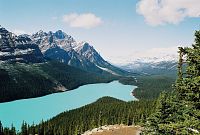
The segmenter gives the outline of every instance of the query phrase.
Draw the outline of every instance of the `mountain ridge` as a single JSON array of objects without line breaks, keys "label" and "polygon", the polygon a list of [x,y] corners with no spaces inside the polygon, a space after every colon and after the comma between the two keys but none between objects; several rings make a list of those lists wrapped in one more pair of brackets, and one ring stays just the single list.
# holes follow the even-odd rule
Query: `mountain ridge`
[{"label": "mountain ridge", "polygon": [[[45,32],[41,30],[31,35],[25,34],[17,36],[14,34],[8,31],[5,28],[1,27],[0,32],[1,37],[0,38],[0,45],[2,49],[4,45],[3,41],[13,41],[12,45],[15,49],[19,42],[21,46],[25,48],[29,51],[32,51],[29,49],[31,45],[31,47],[35,47],[35,51],[31,53],[35,54],[33,56],[29,56],[27,60],[26,57],[22,57],[20,61],[15,59],[19,58],[17,57],[19,56],[14,56],[14,58],[13,62],[24,62],[28,63],[29,62],[33,63],[42,62],[49,60],[55,60],[86,71],[101,74],[107,73],[115,75],[121,76],[129,74],[128,72],[114,66],[108,62],[103,59],[100,54],[96,51],[94,47],[87,42],[82,42],[78,43],[73,37],[67,34],[61,30],[58,30],[54,32],[50,31],[49,32]],[[5,53],[1,52],[4,50],[0,49],[0,60],[9,62],[10,59],[3,59]],[[3,32],[5,29],[8,34],[7,35],[9,36],[3,36],[2,30]],[[40,58],[42,59],[39,61],[33,60],[32,62],[33,57]],[[19,48],[20,52],[21,52],[25,51],[21,48]],[[9,54],[13,54],[10,50]],[[4,43],[8,45],[10,44],[8,43]],[[30,44],[29,46],[26,44]]]},{"label": "mountain ridge", "polygon": [[130,58],[130,60],[122,63],[117,63],[113,64],[127,71],[132,72],[140,73],[145,75],[160,74],[175,74],[177,70],[177,66],[178,58],[176,55],[172,55],[168,54],[158,57],[144,57]]},{"label": "mountain ridge", "polygon": [[5,28],[1,27],[0,28],[0,61],[17,62],[22,62],[26,63],[28,62],[37,63],[44,62],[44,60],[43,56],[38,47],[36,44],[32,43],[30,38],[26,36],[17,36],[14,34],[6,30]]}]

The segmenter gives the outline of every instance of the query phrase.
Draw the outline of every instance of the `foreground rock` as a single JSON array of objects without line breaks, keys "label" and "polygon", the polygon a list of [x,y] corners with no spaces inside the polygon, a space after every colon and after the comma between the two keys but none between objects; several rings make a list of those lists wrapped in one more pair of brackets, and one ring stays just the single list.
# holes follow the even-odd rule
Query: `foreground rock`
[{"label": "foreground rock", "polygon": [[133,126],[117,125],[104,125],[106,126],[102,126],[98,128],[95,128],[91,130],[87,131],[83,134],[81,135],[139,135],[141,131],[141,127],[137,126]]}]

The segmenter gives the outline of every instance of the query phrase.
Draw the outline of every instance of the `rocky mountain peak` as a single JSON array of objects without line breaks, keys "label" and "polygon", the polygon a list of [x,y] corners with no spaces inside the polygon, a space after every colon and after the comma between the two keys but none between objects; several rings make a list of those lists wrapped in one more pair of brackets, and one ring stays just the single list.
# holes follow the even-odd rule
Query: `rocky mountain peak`
[{"label": "rocky mountain peak", "polygon": [[83,41],[84,42],[79,43],[75,49],[76,52],[81,55],[88,59],[90,61],[96,64],[97,65],[102,65],[103,62],[105,64],[106,62],[94,48],[94,47],[87,42]]},{"label": "rocky mountain peak", "polygon": [[40,62],[44,61],[43,56],[41,52],[36,44],[32,44],[32,41],[28,35],[23,35],[17,36],[14,34],[5,29],[6,28],[1,27],[0,30],[0,61],[3,62],[31,62],[35,63],[36,62]]},{"label": "rocky mountain peak", "polygon": [[59,30],[55,32],[54,35],[54,36],[59,39],[63,39],[68,35],[61,30]]},{"label": "rocky mountain peak", "polygon": [[48,35],[47,33],[42,30],[39,30],[39,31],[32,35],[32,37],[37,38],[41,38]]},{"label": "rocky mountain peak", "polygon": [[81,41],[75,49],[76,50],[79,52],[84,53],[85,52],[94,50],[93,46],[92,46],[87,42],[83,41],[82,43]]},{"label": "rocky mountain peak", "polygon": [[38,45],[41,50],[43,54],[49,49],[53,48],[57,48],[58,47],[63,49],[67,51],[72,50],[72,45],[73,47],[75,43],[76,45],[76,41],[69,35],[68,35],[61,30],[59,30],[55,32],[49,31],[48,33],[46,32],[40,31],[32,35],[31,38],[32,39],[34,43],[38,44]]}]

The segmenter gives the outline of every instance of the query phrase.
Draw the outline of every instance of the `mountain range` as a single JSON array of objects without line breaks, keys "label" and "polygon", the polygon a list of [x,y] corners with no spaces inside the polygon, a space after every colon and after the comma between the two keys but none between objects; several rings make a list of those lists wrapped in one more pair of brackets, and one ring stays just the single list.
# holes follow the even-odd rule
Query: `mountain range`
[{"label": "mountain range", "polygon": [[49,31],[50,32],[45,32],[41,30],[31,35],[24,34],[18,36],[10,32],[4,28],[0,26],[0,62],[12,62],[33,63],[37,63],[44,62],[48,60],[55,60],[86,71],[97,73],[108,73],[116,75],[123,75],[128,73],[112,65],[108,62],[104,60],[94,48],[93,46],[86,42],[77,43],[73,37],[67,34],[60,30],[55,32]]},{"label": "mountain range", "polygon": [[104,60],[94,48],[93,46],[86,42],[77,43],[73,37],[67,34],[60,30],[53,32],[48,32],[40,31],[35,33],[31,35],[24,34],[18,36],[2,27],[0,27],[0,102],[5,102],[20,99],[26,98],[30,98],[47,95],[52,93],[64,91],[73,89],[85,84],[109,82],[120,78],[130,74],[130,73],[115,66]]},{"label": "mountain range", "polygon": [[0,61],[3,62],[20,62],[24,63],[29,62],[35,63],[44,62],[43,54],[41,52],[39,48],[36,44],[32,43],[30,38],[27,36],[17,36],[9,31],[2,27],[0,27]]},{"label": "mountain range", "polygon": [[141,74],[146,75],[164,74],[176,75],[177,68],[178,56],[175,54],[163,54],[163,55],[151,57],[133,57],[135,56],[130,57],[127,59],[124,58],[123,61],[113,64],[127,71]]}]

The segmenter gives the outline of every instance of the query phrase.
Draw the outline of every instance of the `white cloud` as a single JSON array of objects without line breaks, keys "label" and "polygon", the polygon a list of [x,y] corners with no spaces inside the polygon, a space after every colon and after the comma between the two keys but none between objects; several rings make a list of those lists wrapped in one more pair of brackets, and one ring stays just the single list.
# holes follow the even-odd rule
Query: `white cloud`
[{"label": "white cloud", "polygon": [[163,57],[169,55],[178,55],[178,46],[172,46],[174,47],[159,48],[154,48],[140,52],[135,52],[134,55],[136,57],[141,57],[139,58],[144,57]]},{"label": "white cloud", "polygon": [[156,26],[156,25],[171,24],[177,24],[182,21],[187,17],[200,17],[200,0],[140,0],[137,4],[136,8],[137,12],[138,13],[144,16],[146,22],[151,25]]},{"label": "white cloud", "polygon": [[12,29],[12,33],[16,34],[17,35],[26,34],[28,33],[23,30],[18,29],[14,29],[13,31]]},{"label": "white cloud", "polygon": [[71,27],[84,28],[88,29],[96,27],[102,24],[103,22],[101,18],[91,13],[78,14],[76,13],[72,13],[70,14],[64,15],[63,17],[63,21],[69,25]]}]

